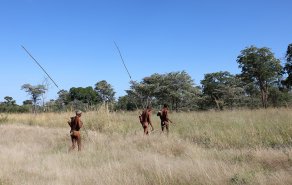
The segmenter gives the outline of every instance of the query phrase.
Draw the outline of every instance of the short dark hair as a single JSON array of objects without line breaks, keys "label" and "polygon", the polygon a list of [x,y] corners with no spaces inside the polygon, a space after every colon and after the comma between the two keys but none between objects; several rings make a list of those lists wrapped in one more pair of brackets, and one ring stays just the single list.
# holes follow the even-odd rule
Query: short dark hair
[{"label": "short dark hair", "polygon": [[164,104],[164,108],[167,108],[169,106],[166,104]]}]

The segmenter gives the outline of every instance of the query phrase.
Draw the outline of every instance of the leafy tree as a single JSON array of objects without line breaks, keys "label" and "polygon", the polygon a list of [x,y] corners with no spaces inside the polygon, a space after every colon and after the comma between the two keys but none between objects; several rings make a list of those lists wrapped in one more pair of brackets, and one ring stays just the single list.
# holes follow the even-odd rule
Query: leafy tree
[{"label": "leafy tree", "polygon": [[31,97],[31,99],[33,103],[34,107],[33,110],[34,114],[36,112],[36,108],[37,104],[40,99],[40,96],[45,93],[47,89],[46,89],[44,85],[39,85],[33,86],[29,84],[26,84],[22,85],[21,89],[28,93]]},{"label": "leafy tree", "polygon": [[103,102],[112,102],[116,99],[114,97],[115,93],[114,90],[111,85],[112,84],[107,83],[107,81],[105,80],[104,80],[97,82],[95,85],[95,90],[101,98]]},{"label": "leafy tree", "polygon": [[131,81],[131,89],[130,91],[126,91],[130,97],[136,99],[136,104],[140,105],[138,106],[141,107],[145,107],[148,105],[156,106],[158,97],[157,94],[162,93],[161,88],[160,89],[163,76],[158,74],[154,74],[149,77],[146,77],[139,83],[135,81]]},{"label": "leafy tree", "polygon": [[9,105],[16,105],[16,101],[14,100],[13,99],[13,98],[9,96],[5,96],[4,99],[4,101],[5,99],[4,104]]},{"label": "leafy tree", "polygon": [[203,90],[203,94],[209,96],[211,99],[216,105],[217,109],[222,110],[224,106],[228,105],[229,107],[233,107],[236,102],[236,101],[240,100],[243,94],[243,88],[242,88],[240,83],[241,83],[240,79],[226,71],[222,72],[221,70],[220,72],[205,74],[204,78],[201,82]]},{"label": "leafy tree", "polygon": [[292,97],[291,93],[287,93],[287,91],[282,91],[277,87],[271,87],[270,89],[269,96],[268,100],[270,104],[274,107],[284,107],[282,106],[288,107],[289,104],[291,104]]},{"label": "leafy tree", "polygon": [[[171,102],[172,107],[177,111],[182,108],[186,106],[184,103],[191,100],[196,100],[197,98],[198,93],[198,89],[194,84],[194,82],[189,74],[184,71],[180,71],[182,72],[173,72],[166,74],[165,78],[163,80],[163,85],[161,90],[166,97],[168,97],[164,99],[168,102]],[[196,102],[191,102],[194,103]]]},{"label": "leafy tree", "polygon": [[[131,89],[127,91],[128,95],[134,98],[137,105],[143,105],[152,104],[152,106],[161,105],[165,103],[170,104],[172,108],[178,111],[180,109],[189,109],[189,105],[195,105],[194,100],[195,102],[198,92],[198,88],[194,86],[194,83],[190,76],[184,71],[180,72],[173,72],[161,75],[162,74],[154,74],[149,77],[145,77],[140,83],[133,81],[131,83]],[[139,99],[141,102],[143,103],[139,103]]]},{"label": "leafy tree", "polygon": [[261,96],[262,106],[266,109],[268,105],[268,101],[269,85],[273,83],[279,79],[281,75],[282,67],[280,64],[280,60],[275,58],[273,53],[271,52],[269,48],[263,47],[264,48],[259,48],[252,46],[241,51],[241,54],[238,56],[237,61],[241,70],[241,75],[242,79],[246,84],[251,83],[259,87]]},{"label": "leafy tree", "polygon": [[286,52],[286,63],[284,68],[284,72],[286,72],[288,76],[283,82],[284,85],[290,89],[292,85],[292,44],[289,44]]},{"label": "leafy tree", "polygon": [[[84,103],[82,104],[86,104],[89,106],[98,104],[101,101],[99,97],[92,87],[90,86],[89,86],[85,88],[81,87],[76,88],[74,87],[70,88],[69,92],[69,96],[70,102],[74,102],[76,109],[77,104]],[[80,105],[77,106],[80,107]]]},{"label": "leafy tree", "polygon": [[135,103],[131,100],[134,100],[128,95],[123,96],[119,97],[118,102],[116,104],[116,109],[121,110],[125,110],[132,111],[137,109]]},{"label": "leafy tree", "polygon": [[66,107],[65,106],[69,104],[70,100],[69,92],[66,90],[62,90],[64,89],[60,90],[57,94],[58,94],[58,97],[56,101],[54,102],[57,107],[57,109],[62,110]]},{"label": "leafy tree", "polygon": [[24,102],[23,100],[23,105],[33,105],[33,104],[32,100],[25,100]]}]

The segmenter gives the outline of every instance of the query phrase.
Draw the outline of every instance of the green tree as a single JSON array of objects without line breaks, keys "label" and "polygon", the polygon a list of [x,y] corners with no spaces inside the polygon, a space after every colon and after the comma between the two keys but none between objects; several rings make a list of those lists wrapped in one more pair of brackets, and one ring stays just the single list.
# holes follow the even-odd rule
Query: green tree
[{"label": "green tree", "polygon": [[24,102],[23,100],[23,105],[33,105],[33,104],[32,100],[25,100]]},{"label": "green tree", "polygon": [[292,44],[289,44],[286,52],[286,61],[284,69],[284,72],[288,75],[286,79],[283,82],[284,85],[289,89],[291,88],[292,84]]},{"label": "green tree", "polygon": [[222,72],[221,70],[220,72],[210,73],[205,75],[204,79],[201,81],[203,94],[209,96],[219,110],[223,110],[224,106],[228,106],[232,108],[242,97],[243,93],[243,88],[242,88],[240,83],[241,83],[240,79],[226,71]]},{"label": "green tree", "polygon": [[161,75],[156,73],[148,77],[143,78],[141,82],[139,83],[135,81],[131,81],[131,89],[130,91],[126,91],[130,97],[134,98],[136,100],[136,104],[138,104],[140,108],[140,106],[145,108],[148,104],[149,105],[155,106],[159,97],[156,95],[163,92],[161,91],[162,81],[163,75]]},{"label": "green tree", "polygon": [[69,93],[69,97],[71,101],[73,101],[77,100],[87,104],[92,105],[96,104],[100,101],[96,93],[92,87],[90,86],[89,86],[85,88],[81,87],[76,88],[74,87],[70,88]]},{"label": "green tree", "polygon": [[271,52],[269,48],[263,47],[264,48],[259,48],[252,46],[241,51],[241,54],[237,57],[237,61],[241,70],[241,76],[243,81],[247,84],[252,83],[259,87],[261,96],[262,106],[267,109],[268,104],[268,100],[269,86],[276,81],[281,77],[282,67],[280,64],[280,60],[275,58],[273,53]]},{"label": "green tree", "polygon": [[13,99],[13,98],[9,96],[5,96],[4,99],[4,101],[5,99],[4,104],[9,105],[16,105],[16,101],[14,100]]},{"label": "green tree", "polygon": [[[164,101],[169,102],[176,111],[177,111],[182,108],[186,107],[185,102],[198,99],[197,98],[197,96],[199,91],[197,87],[195,85],[193,80],[190,75],[186,72],[184,71],[180,71],[182,72],[173,72],[166,74],[164,78],[163,79],[163,84],[161,88],[161,90],[165,99]],[[160,97],[158,98],[162,98],[164,97]],[[196,102],[191,102],[194,103]]]},{"label": "green tree", "polygon": [[291,93],[289,93],[286,91],[282,91],[277,87],[271,87],[270,89],[269,96],[268,100],[270,104],[274,107],[284,107],[282,106],[289,107],[287,106],[291,104],[292,97]]},{"label": "green tree", "polygon": [[136,106],[134,102],[132,101],[133,99],[128,95],[123,96],[119,97],[117,102],[116,105],[116,109],[121,110],[125,110],[132,111],[136,110]]},{"label": "green tree", "polygon": [[31,97],[31,99],[33,103],[33,112],[36,113],[36,108],[37,104],[40,99],[40,96],[45,93],[47,89],[46,89],[44,85],[39,85],[33,86],[30,84],[26,84],[22,85],[21,89],[28,93]]},{"label": "green tree", "polygon": [[62,90],[64,89],[60,90],[57,94],[58,94],[58,97],[56,101],[55,100],[55,105],[56,105],[58,110],[63,110],[70,102],[70,95],[68,91],[66,90]]},{"label": "green tree", "polygon": [[184,71],[179,72],[173,72],[165,74],[154,74],[149,77],[145,77],[140,83],[132,81],[130,89],[127,92],[130,97],[134,97],[135,101],[137,105],[144,105],[151,104],[152,106],[161,105],[165,103],[168,103],[172,109],[178,110],[181,109],[193,109],[197,95],[199,91],[197,87],[194,86],[194,83],[190,76]]},{"label": "green tree", "polygon": [[114,90],[111,85],[112,84],[107,83],[107,81],[105,80],[104,80],[97,82],[95,85],[95,90],[101,98],[103,102],[112,102],[116,99],[114,97],[115,93]]}]

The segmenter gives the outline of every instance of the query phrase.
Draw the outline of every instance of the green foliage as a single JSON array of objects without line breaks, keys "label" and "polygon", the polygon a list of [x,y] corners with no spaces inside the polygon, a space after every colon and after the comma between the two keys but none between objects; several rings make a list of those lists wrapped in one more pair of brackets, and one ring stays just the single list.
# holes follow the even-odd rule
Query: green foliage
[{"label": "green foliage", "polygon": [[[284,106],[288,107],[292,105],[292,97],[289,91],[292,81],[292,49],[292,43],[287,48],[286,58],[287,62],[284,69],[280,64],[280,60],[276,59],[270,49],[265,47],[259,48],[252,46],[243,49],[237,59],[241,73],[234,75],[227,71],[222,71],[205,74],[204,78],[201,82],[201,87],[195,85],[193,80],[189,74],[185,71],[171,72],[163,74],[154,73],[151,76],[145,77],[140,82],[136,81],[130,81],[130,90],[126,90],[126,95],[118,98],[118,102],[115,102],[115,92],[112,86],[105,80],[98,81],[93,87],[72,87],[69,91],[61,89],[58,93],[59,97],[55,100],[51,100],[45,104],[46,107],[39,106],[38,102],[47,89],[42,85],[33,86],[29,84],[25,84],[21,87],[31,96],[31,100],[27,100],[23,102],[23,106],[18,107],[12,97],[6,96],[0,106],[0,111],[5,112],[25,112],[32,109],[35,111],[37,108],[48,111],[66,111],[75,109],[88,110],[97,110],[101,103],[105,103],[106,107],[112,110],[134,110],[143,108],[150,104],[153,108],[160,109],[163,104],[167,103],[171,110],[182,111],[203,110],[216,109],[218,110],[240,108],[250,108],[254,109],[267,106],[280,107]],[[285,71],[289,76],[285,79],[280,81]]]},{"label": "green foliage", "polygon": [[36,112],[36,110],[37,104],[40,99],[41,95],[43,95],[47,90],[45,86],[43,85],[39,85],[33,86],[29,84],[26,84],[22,85],[21,89],[28,93],[30,96],[31,94],[31,99],[33,103],[34,107],[33,111]]},{"label": "green foliage", "polygon": [[99,103],[101,101],[97,95],[97,94],[91,86],[89,86],[85,88],[81,87],[77,87],[79,88],[72,87],[69,91],[69,97],[71,102],[74,101],[76,102],[79,101],[83,103],[86,103],[90,105]]},{"label": "green foliage", "polygon": [[269,48],[263,47],[264,48],[259,48],[252,46],[241,51],[241,54],[238,56],[237,61],[241,70],[241,77],[243,81],[247,84],[252,83],[260,89],[261,95],[262,104],[265,109],[268,105],[268,94],[269,92],[268,87],[277,80],[281,77],[282,67],[280,64],[280,60],[275,58],[273,53],[271,52]]},{"label": "green foliage", "polygon": [[17,105],[10,105],[0,104],[0,112],[13,113],[22,113],[29,112],[30,108],[29,107],[25,105],[21,106]]},{"label": "green foliage", "polygon": [[291,104],[292,98],[292,94],[285,91],[278,90],[280,89],[276,87],[271,87],[269,92],[269,96],[268,100],[269,104],[273,106],[274,107],[287,107]]},{"label": "green foliage", "polygon": [[292,44],[289,44],[286,52],[286,61],[284,69],[284,71],[288,76],[284,81],[283,79],[283,84],[288,88],[290,89],[292,85]]},{"label": "green foliage", "polygon": [[97,82],[95,85],[95,90],[99,96],[102,100],[104,102],[112,102],[114,101],[114,97],[115,93],[111,85],[107,83],[107,81],[105,80],[104,80]]},{"label": "green foliage", "polygon": [[13,101],[13,98],[9,96],[5,96],[4,98],[5,100],[4,102],[0,102],[0,112],[11,113],[20,113],[29,112],[29,108],[26,106],[25,105],[21,106],[17,105],[15,101],[14,99]]},{"label": "green foliage", "polygon": [[217,109],[218,109],[222,110],[224,106],[227,106],[232,108],[236,104],[238,104],[239,100],[241,100],[243,96],[243,90],[242,85],[240,79],[226,71],[224,72],[220,72],[205,74],[204,78],[201,82],[203,90],[204,95],[205,95],[209,96],[216,105]]},{"label": "green foliage", "polygon": [[16,103],[15,99],[14,101],[13,98],[9,96],[5,96],[4,98],[5,100],[4,104],[9,105],[15,105]]},{"label": "green foliage", "polygon": [[199,92],[198,87],[195,87],[193,81],[190,76],[184,71],[179,72],[173,72],[165,74],[154,74],[149,77],[145,77],[142,81],[138,83],[139,82],[132,81],[130,90],[126,91],[130,99],[136,104],[140,106],[145,106],[149,104],[153,106],[158,106],[163,104],[168,103],[172,109],[179,110],[183,110],[183,109],[187,110],[196,108],[196,103]]},{"label": "green foliage", "polygon": [[118,102],[116,104],[115,109],[120,110],[126,110],[131,111],[136,110],[136,106],[135,103],[132,102],[130,96],[128,95],[123,96],[119,97]]}]

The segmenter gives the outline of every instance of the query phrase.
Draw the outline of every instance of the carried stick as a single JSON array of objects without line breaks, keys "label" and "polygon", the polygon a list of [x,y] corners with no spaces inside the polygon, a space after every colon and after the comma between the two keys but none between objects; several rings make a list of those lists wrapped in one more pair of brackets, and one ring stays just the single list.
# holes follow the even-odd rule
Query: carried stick
[{"label": "carried stick", "polygon": [[25,51],[34,61],[42,70],[49,78],[59,90],[60,90],[60,89],[56,83],[52,78],[47,72],[40,64],[30,53],[25,47],[21,45],[21,46]]}]

